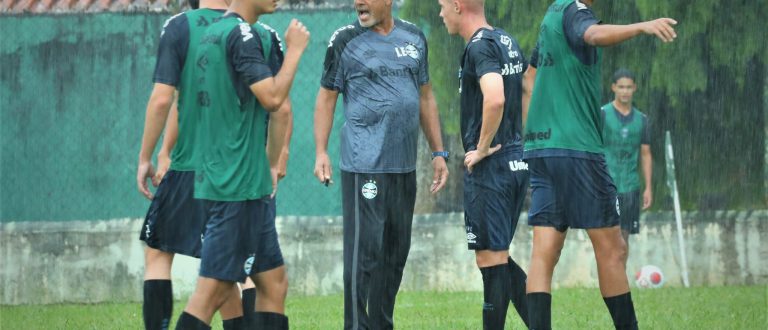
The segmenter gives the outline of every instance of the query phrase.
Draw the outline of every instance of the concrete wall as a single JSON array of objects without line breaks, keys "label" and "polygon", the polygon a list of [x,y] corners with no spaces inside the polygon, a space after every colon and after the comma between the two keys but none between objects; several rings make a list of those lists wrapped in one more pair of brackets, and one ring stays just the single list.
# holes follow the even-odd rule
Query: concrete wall
[{"label": "concrete wall", "polygon": [[[120,219],[105,221],[35,222],[14,222],[0,224],[0,256],[0,304],[27,304],[71,302],[140,301],[143,266],[142,243],[137,239],[141,219]],[[686,213],[684,223],[690,278],[693,285],[768,284],[768,211],[734,213],[736,212]],[[481,277],[474,265],[473,253],[466,250],[462,213],[417,216],[414,222],[413,244],[402,287],[403,290],[429,290],[452,291],[481,290]],[[291,295],[314,295],[338,293],[342,291],[342,223],[338,217],[283,217],[278,219],[278,230],[289,271]],[[681,285],[677,242],[674,221],[669,212],[645,215],[641,233],[631,238],[630,273],[645,264],[656,264],[666,273],[668,285]],[[596,286],[596,272],[592,248],[583,231],[570,231],[555,278],[555,286]],[[174,286],[177,297],[187,296],[193,288],[197,270],[197,260],[178,256],[173,270]],[[530,253],[531,231],[524,221],[519,226],[511,251],[512,256],[526,269]]]}]

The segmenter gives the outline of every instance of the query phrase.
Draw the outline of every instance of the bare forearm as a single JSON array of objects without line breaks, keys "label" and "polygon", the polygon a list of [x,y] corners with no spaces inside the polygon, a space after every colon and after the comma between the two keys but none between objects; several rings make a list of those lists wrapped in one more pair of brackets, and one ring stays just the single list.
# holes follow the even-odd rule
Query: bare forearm
[{"label": "bare forearm", "polygon": [[622,25],[593,25],[587,29],[584,35],[584,40],[589,44],[593,46],[598,46],[602,47],[615,45],[635,37],[642,33],[640,26],[641,22],[636,24]]},{"label": "bare forearm", "polygon": [[524,129],[527,121],[527,117],[529,110],[530,103],[532,96],[534,85],[536,73],[536,67],[529,66],[524,75],[523,80],[522,108],[521,120],[522,122],[522,128]]},{"label": "bare forearm", "polygon": [[161,95],[157,95],[153,92],[147,107],[144,129],[142,140],[142,144],[139,156],[139,162],[148,162],[151,158],[157,143],[165,125],[172,98]]},{"label": "bare forearm", "polygon": [[317,98],[314,116],[314,133],[316,148],[316,153],[318,155],[327,153],[328,142],[333,123],[336,101],[338,94],[334,92],[328,91],[321,88]]},{"label": "bare forearm", "polygon": [[427,100],[422,102],[420,113],[420,124],[423,132],[432,151],[443,151],[444,149],[441,133],[438,111],[437,110],[436,102],[432,99],[431,101]]},{"label": "bare forearm", "polygon": [[287,125],[286,126],[282,151],[284,153],[288,152],[293,130],[293,119],[292,106],[289,102],[287,105],[283,104],[288,108],[286,116]]},{"label": "bare forearm", "polygon": [[285,58],[280,70],[274,80],[274,95],[276,95],[278,108],[283,104],[288,97],[291,87],[293,83],[300,59],[302,53],[298,51],[289,51],[286,54]]},{"label": "bare forearm", "polygon": [[177,141],[178,137],[178,104],[175,100],[174,103],[170,110],[170,112],[166,121],[165,126],[163,138],[163,142],[159,154],[162,155],[169,156],[175,145]]},{"label": "bare forearm", "polygon": [[652,177],[652,157],[649,151],[648,153],[643,153],[641,161],[643,176],[644,174],[645,189],[651,189]]},{"label": "bare forearm", "polygon": [[483,111],[482,115],[483,119],[480,132],[480,135],[477,146],[477,150],[486,152],[490,149],[492,141],[497,132],[503,117],[503,102],[499,104],[498,102],[490,102],[484,101],[483,106]]},{"label": "bare forearm", "polygon": [[271,114],[270,116],[268,137],[267,152],[270,166],[276,167],[279,162],[280,156],[289,141],[286,137],[290,123],[291,109],[290,102],[287,102],[282,105],[278,111]]}]

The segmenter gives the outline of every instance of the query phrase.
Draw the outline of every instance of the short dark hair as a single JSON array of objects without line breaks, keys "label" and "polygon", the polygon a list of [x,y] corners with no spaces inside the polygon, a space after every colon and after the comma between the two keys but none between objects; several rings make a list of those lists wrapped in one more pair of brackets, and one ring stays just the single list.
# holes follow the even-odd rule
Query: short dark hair
[{"label": "short dark hair", "polygon": [[199,0],[188,0],[189,4],[192,9],[198,9],[199,7]]},{"label": "short dark hair", "polygon": [[633,81],[634,83],[635,79],[635,75],[629,70],[625,68],[621,68],[617,70],[616,70],[614,74],[613,73],[613,78],[612,82],[615,83],[619,80],[623,78],[627,78]]}]

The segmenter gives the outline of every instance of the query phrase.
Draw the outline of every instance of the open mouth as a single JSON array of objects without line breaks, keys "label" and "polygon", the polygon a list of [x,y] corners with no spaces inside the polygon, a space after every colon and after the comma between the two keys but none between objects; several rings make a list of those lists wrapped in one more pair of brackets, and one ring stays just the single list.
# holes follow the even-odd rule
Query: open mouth
[{"label": "open mouth", "polygon": [[367,20],[371,18],[371,15],[368,9],[357,9],[358,18],[362,21]]}]

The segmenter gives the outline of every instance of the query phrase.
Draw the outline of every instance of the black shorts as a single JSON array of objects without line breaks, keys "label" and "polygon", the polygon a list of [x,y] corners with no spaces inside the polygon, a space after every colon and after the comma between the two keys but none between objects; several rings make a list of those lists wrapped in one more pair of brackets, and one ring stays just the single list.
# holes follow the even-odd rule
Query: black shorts
[{"label": "black shorts", "polygon": [[199,276],[225,281],[244,282],[247,277],[255,273],[255,265],[259,265],[260,251],[260,238],[267,219],[267,209],[268,201],[264,199],[233,202],[206,201],[208,208],[208,219],[203,240]]},{"label": "black shorts", "polygon": [[202,245],[201,237],[205,228],[206,210],[203,202],[193,198],[194,182],[194,171],[179,171],[169,170],[161,182],[151,203],[140,233],[140,240],[144,241],[149,247],[171,253],[176,253],[199,258]]},{"label": "black shorts", "polygon": [[504,251],[508,250],[515,232],[524,201],[529,179],[528,165],[521,160],[522,152],[509,152],[505,154],[495,154],[475,165],[471,174],[465,170],[464,177],[464,208],[467,243],[470,250],[483,250]]},{"label": "black shorts", "polygon": [[527,159],[531,175],[532,198],[529,214],[529,226],[555,227],[558,231],[564,232],[569,228],[587,229],[612,227],[619,225],[619,203],[615,186],[608,172],[604,158],[599,160],[571,157],[543,157]]},{"label": "black shorts", "polygon": [[639,234],[639,220],[642,196],[639,189],[631,192],[621,193],[618,196],[620,208],[620,223],[622,231],[626,231],[630,234]]},{"label": "black shorts", "polygon": [[271,270],[284,265],[284,259],[280,248],[278,236],[275,223],[276,219],[276,199],[268,196],[263,198],[266,205],[266,220],[260,230],[261,234],[259,238],[259,254],[256,261],[254,273],[259,273]]}]

